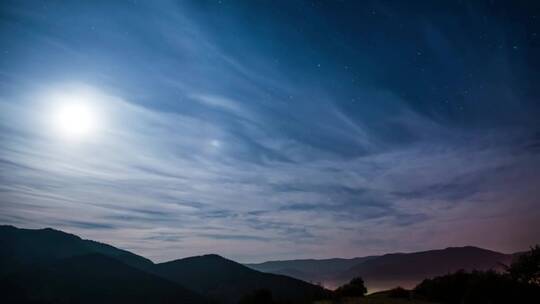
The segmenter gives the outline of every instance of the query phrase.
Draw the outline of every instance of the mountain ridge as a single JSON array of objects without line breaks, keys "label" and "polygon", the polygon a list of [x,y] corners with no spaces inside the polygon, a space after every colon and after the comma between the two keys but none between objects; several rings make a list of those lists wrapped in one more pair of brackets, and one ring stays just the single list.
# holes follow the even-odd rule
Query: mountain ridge
[{"label": "mountain ridge", "polygon": [[[13,244],[10,248],[16,251],[10,253],[18,262],[26,263],[27,261],[38,262],[44,259],[64,258],[77,255],[92,253],[101,253],[108,256],[111,256],[129,265],[139,268],[146,268],[155,263],[146,258],[128,251],[103,243],[91,240],[86,240],[76,235],[51,228],[35,229],[24,229],[9,225],[2,225],[0,228],[0,245],[5,242]],[[34,249],[31,251],[26,250],[27,246]]]},{"label": "mountain ridge", "polygon": [[362,276],[371,292],[397,286],[412,287],[423,279],[459,270],[478,270],[497,269],[501,263],[508,264],[515,255],[502,253],[474,246],[452,247],[408,253],[402,252],[373,256],[351,258],[305,259],[270,261],[261,263],[241,264],[216,254],[207,254],[158,263],[128,251],[104,243],[83,239],[75,235],[51,228],[37,229],[22,229],[11,226],[0,226],[0,275],[5,275],[27,265],[44,263],[83,255],[100,254],[141,271],[167,280],[210,299],[218,299],[224,303],[232,303],[239,300],[245,294],[261,288],[271,289],[275,293],[277,298],[299,300],[325,296],[325,291],[308,282],[315,282],[328,288],[334,288],[357,276]]},{"label": "mountain ridge", "polygon": [[[462,269],[467,270],[476,270],[499,269],[500,263],[507,264],[513,259],[514,254],[506,254],[470,245],[461,247],[454,246],[438,249],[407,253],[401,252],[380,255],[347,259],[342,259],[342,266],[347,265],[346,269],[328,266],[329,261],[333,261],[337,259],[312,259],[271,261],[255,264],[245,264],[252,268],[273,273],[279,273],[313,282],[319,282],[329,288],[334,288],[357,276],[363,277],[366,282],[370,292],[394,287],[398,285],[410,288],[425,278],[444,274]],[[306,272],[306,262],[311,270]]]},{"label": "mountain ridge", "polygon": [[[211,299],[222,298],[231,303],[235,303],[240,300],[242,296],[254,290],[263,289],[267,286],[272,286],[272,293],[275,299],[282,301],[292,301],[296,303],[307,303],[311,300],[327,296],[326,292],[321,288],[297,279],[281,275],[260,272],[216,254],[208,254],[175,260],[163,263],[156,264],[157,273],[163,277],[199,292],[205,292]],[[233,281],[229,278],[231,273],[235,274]],[[297,294],[296,290],[304,290]]]},{"label": "mountain ridge", "polygon": [[260,272],[215,254],[185,258],[157,264],[143,257],[107,244],[82,239],[78,236],[49,228],[43,229],[20,229],[13,226],[0,226],[0,297],[9,299],[11,303],[60,303],[74,301],[84,303],[175,303],[198,304],[215,302],[224,304],[235,303],[243,297],[260,289],[270,290],[282,302],[310,303],[314,300],[326,297],[329,292],[322,288],[294,278]]}]

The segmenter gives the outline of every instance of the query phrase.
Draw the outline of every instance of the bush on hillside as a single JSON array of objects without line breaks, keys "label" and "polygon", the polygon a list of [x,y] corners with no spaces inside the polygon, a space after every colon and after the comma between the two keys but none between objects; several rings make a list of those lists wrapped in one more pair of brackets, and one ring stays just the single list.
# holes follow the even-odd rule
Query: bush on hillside
[{"label": "bush on hillside", "polygon": [[519,256],[516,261],[512,263],[510,267],[507,268],[509,275],[514,279],[520,282],[540,286],[540,245],[532,246],[531,250]]},{"label": "bush on hillside", "polygon": [[455,273],[430,279],[427,279],[414,288],[415,295],[429,300],[447,304],[484,304],[529,303],[540,303],[540,288],[514,280],[510,276],[492,271],[480,271],[468,272],[460,271]]},{"label": "bush on hillside", "polygon": [[438,302],[448,304],[466,304],[470,303],[479,304],[485,303],[494,304],[519,303],[523,304],[528,303],[540,303],[540,246],[533,246],[530,251],[521,255],[510,267],[506,267],[506,273],[501,273],[493,271],[475,271],[471,272],[459,271],[455,273],[424,280],[424,281],[414,288],[415,297],[419,297]]},{"label": "bush on hillside", "polygon": [[361,277],[357,277],[352,279],[349,283],[343,285],[336,289],[334,293],[338,297],[363,297],[367,292],[367,288],[365,287],[363,279]]}]

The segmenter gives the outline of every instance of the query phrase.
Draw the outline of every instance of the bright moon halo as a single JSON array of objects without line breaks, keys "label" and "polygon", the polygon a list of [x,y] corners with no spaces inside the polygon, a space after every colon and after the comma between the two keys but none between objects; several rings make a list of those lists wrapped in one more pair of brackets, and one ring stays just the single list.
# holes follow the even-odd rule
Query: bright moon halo
[{"label": "bright moon halo", "polygon": [[87,136],[96,130],[96,118],[91,107],[82,103],[74,103],[72,104],[66,104],[61,106],[55,111],[53,119],[55,125],[58,131],[63,135],[70,137],[80,138],[81,137]]},{"label": "bright moon halo", "polygon": [[51,123],[56,133],[62,137],[71,140],[83,140],[95,134],[99,128],[100,124],[100,116],[95,105],[92,101],[91,96],[82,92],[71,92],[68,94],[57,94],[53,98],[54,102],[52,106],[52,112],[50,117]]}]

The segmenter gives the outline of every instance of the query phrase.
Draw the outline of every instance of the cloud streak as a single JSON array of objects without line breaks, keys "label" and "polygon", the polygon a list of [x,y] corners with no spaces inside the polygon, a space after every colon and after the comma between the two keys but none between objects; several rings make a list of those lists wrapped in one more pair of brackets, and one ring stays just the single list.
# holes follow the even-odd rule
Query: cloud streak
[{"label": "cloud streak", "polygon": [[[361,80],[371,74],[370,69],[350,79],[342,63],[322,59],[324,54],[314,55],[311,70],[320,70],[316,62],[339,67],[345,72],[326,71],[335,79],[345,79],[352,84],[341,87],[303,66],[297,68],[307,74],[306,79],[291,81],[297,70],[281,66],[286,56],[260,52],[252,32],[240,32],[240,41],[218,37],[220,32],[204,21],[198,6],[166,3],[150,7],[110,8],[117,17],[110,20],[94,19],[103,8],[64,4],[44,16],[38,9],[10,2],[1,9],[9,18],[3,21],[2,42],[12,41],[13,47],[39,46],[39,51],[27,51],[27,63],[45,62],[30,69],[26,64],[0,63],[4,74],[0,104],[0,222],[28,227],[52,226],[138,252],[158,261],[213,252],[244,261],[307,257],[350,256],[471,244],[507,251],[520,250],[537,240],[539,225],[523,226],[514,223],[540,221],[540,212],[536,212],[540,161],[537,151],[538,135],[526,120],[523,124],[499,124],[494,121],[481,126],[456,123],[448,112],[431,113],[432,108],[411,102],[391,80],[375,83]],[[47,123],[48,92],[87,92],[103,113],[104,125],[96,137],[76,144],[63,142],[52,133]],[[436,32],[430,32],[427,45],[443,45]],[[220,16],[215,17],[235,29],[240,21]],[[9,30],[28,33],[25,39],[6,34]],[[140,28],[139,16],[147,17],[148,28]],[[481,238],[487,230],[502,237]],[[57,17],[62,31],[51,22]],[[48,68],[53,77],[42,76]],[[97,36],[92,27],[102,28]],[[293,53],[304,49],[295,45]]]}]

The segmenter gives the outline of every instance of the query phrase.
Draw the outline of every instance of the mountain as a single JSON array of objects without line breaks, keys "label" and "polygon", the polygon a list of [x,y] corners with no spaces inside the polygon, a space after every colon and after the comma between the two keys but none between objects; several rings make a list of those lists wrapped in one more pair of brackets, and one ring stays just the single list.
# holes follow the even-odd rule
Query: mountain
[{"label": "mountain", "polygon": [[143,257],[137,255],[125,250],[119,249],[109,245],[89,240],[84,240],[77,236],[60,231],[48,228],[36,230],[30,229],[21,229],[11,226],[0,226],[0,273],[18,265],[22,264],[47,262],[51,260],[64,258],[88,254],[97,253],[114,258],[128,265],[142,269],[148,269],[153,266],[153,262]]},{"label": "mountain", "polygon": [[145,271],[151,269],[154,265],[150,260],[126,251],[104,244],[82,239],[77,236],[48,228],[39,230],[21,229],[10,226],[0,226],[0,294],[3,303],[169,303],[210,303],[207,299],[177,284]]},{"label": "mountain", "polygon": [[322,288],[287,276],[264,273],[251,269],[245,266],[217,255],[202,255],[173,261],[156,265],[156,273],[163,277],[187,287],[211,298],[229,303],[236,303],[242,296],[260,289],[266,289],[271,291],[274,298],[280,301],[286,301],[296,303],[310,303],[317,299],[325,298],[328,292]]},{"label": "mountain", "polygon": [[410,288],[426,278],[442,275],[462,269],[467,270],[497,269],[501,263],[508,264],[514,256],[474,247],[457,247],[412,253],[398,253],[349,259],[304,260],[276,261],[243,265],[216,255],[206,255],[186,258],[158,264],[128,251],[94,241],[84,240],[77,236],[48,228],[39,230],[21,229],[10,226],[0,226],[0,300],[10,298],[9,303],[61,303],[65,302],[96,303],[206,303],[210,301],[227,304],[236,302],[244,296],[262,289],[271,291],[275,299],[285,302],[307,303],[327,296],[329,291],[304,281],[320,282],[329,287],[336,287],[356,276],[363,277],[370,292],[401,286]]},{"label": "mountain", "polygon": [[3,299],[3,303],[106,303],[186,303],[196,304],[211,303],[207,299],[172,282],[129,266],[113,258],[100,254],[89,254],[59,259],[49,263],[28,265],[19,271],[15,273],[0,279],[0,293]]},{"label": "mountain", "polygon": [[509,264],[513,256],[475,247],[468,246],[466,247],[457,247],[413,253],[399,253],[350,259],[308,260],[275,261],[258,264],[248,264],[248,266],[258,270],[284,274],[309,281],[319,281],[329,288],[334,288],[348,281],[356,276],[361,276],[365,281],[370,292],[391,288],[399,285],[408,288],[413,287],[423,279],[456,271],[461,269],[468,270],[483,270],[500,268],[500,263]]},{"label": "mountain", "polygon": [[356,265],[375,257],[371,256],[367,257],[360,257],[348,259],[341,258],[323,259],[301,259],[293,260],[271,261],[260,263],[245,264],[246,266],[259,271],[290,276],[299,279],[310,282],[324,282],[330,280],[335,276],[343,272]]},{"label": "mountain", "polygon": [[77,236],[48,228],[39,230],[21,229],[10,226],[0,226],[0,302],[5,303],[178,303],[193,304],[213,302],[224,303],[235,303],[244,296],[262,289],[271,291],[275,299],[285,302],[306,303],[327,296],[328,291],[320,287],[289,277],[256,271],[237,263],[216,255],[209,255],[187,258],[159,264],[127,251],[104,244],[88,240],[84,240]]},{"label": "mountain", "polygon": [[501,263],[507,264],[512,260],[512,255],[508,255],[476,247],[469,246],[465,247],[454,247],[438,250],[434,250],[412,253],[400,253],[384,255],[357,265],[340,274],[338,277],[345,281],[354,276],[362,276],[368,284],[368,288],[379,290],[395,287],[398,282],[402,287],[409,288],[413,287],[423,279],[446,274],[460,270],[478,270],[499,269]]}]

